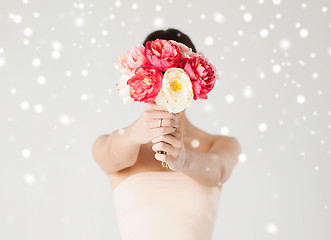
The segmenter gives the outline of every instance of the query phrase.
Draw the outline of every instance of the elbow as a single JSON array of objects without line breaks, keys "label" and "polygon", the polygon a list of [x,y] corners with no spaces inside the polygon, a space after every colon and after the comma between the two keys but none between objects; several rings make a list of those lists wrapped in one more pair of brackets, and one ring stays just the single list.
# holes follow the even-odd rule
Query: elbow
[{"label": "elbow", "polygon": [[102,142],[100,142],[102,138],[102,136],[98,136],[100,137],[96,138],[92,145],[91,152],[93,159],[97,162],[99,162],[101,156],[100,152],[101,148],[100,150],[100,143]]},{"label": "elbow", "polygon": [[91,152],[91,154],[94,160],[96,161],[98,153],[97,155],[97,144],[100,138],[100,135],[99,137],[95,139],[92,145]]},{"label": "elbow", "polygon": [[219,160],[220,164],[219,176],[218,180],[217,185],[222,185],[227,181],[229,177],[228,174],[228,170],[227,170],[228,168],[225,160],[223,158]]},{"label": "elbow", "polygon": [[98,137],[94,142],[92,146],[91,153],[95,161],[99,164],[106,158],[107,158],[107,142],[110,136],[105,134]]},{"label": "elbow", "polygon": [[111,174],[115,172],[116,164],[111,160],[107,154],[108,154],[107,146],[109,138],[110,135],[102,135],[97,138],[94,142],[91,149],[92,155],[95,161],[102,171],[107,175]]},{"label": "elbow", "polygon": [[233,144],[232,142],[233,149],[232,147],[233,151],[231,153],[223,156],[220,162],[221,162],[221,171],[219,182],[219,184],[223,184],[229,180],[229,179],[232,174],[234,167],[235,167],[239,160],[239,156],[242,154],[242,150],[241,146],[239,142],[236,138],[232,138]]},{"label": "elbow", "polygon": [[220,171],[218,182],[217,184],[220,185],[222,185],[229,180],[230,176],[231,176],[232,170],[237,161],[235,158],[231,159],[229,155],[226,159],[223,155],[223,158],[220,159]]},{"label": "elbow", "polygon": [[221,178],[221,183],[223,184],[229,180],[232,175],[234,168],[238,161],[237,159],[234,164],[227,169],[225,169],[222,177]]}]

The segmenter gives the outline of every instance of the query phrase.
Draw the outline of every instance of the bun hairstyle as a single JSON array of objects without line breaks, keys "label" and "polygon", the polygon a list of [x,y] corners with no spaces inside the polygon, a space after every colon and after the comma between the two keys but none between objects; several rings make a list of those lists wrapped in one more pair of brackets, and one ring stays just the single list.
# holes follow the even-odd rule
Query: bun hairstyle
[{"label": "bun hairstyle", "polygon": [[193,52],[197,52],[195,47],[194,45],[188,36],[182,32],[176,29],[172,28],[168,28],[167,30],[158,30],[151,33],[147,36],[143,43],[143,47],[149,41],[153,41],[157,39],[158,37],[159,39],[172,40],[185,44],[187,46],[192,49]]}]

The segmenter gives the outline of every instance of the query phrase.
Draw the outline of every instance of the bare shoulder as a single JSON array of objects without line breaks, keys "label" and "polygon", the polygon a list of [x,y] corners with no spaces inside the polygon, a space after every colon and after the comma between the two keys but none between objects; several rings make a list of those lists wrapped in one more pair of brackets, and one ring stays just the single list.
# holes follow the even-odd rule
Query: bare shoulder
[{"label": "bare shoulder", "polygon": [[210,150],[210,152],[220,153],[220,152],[224,153],[227,152],[229,153],[230,152],[236,156],[240,155],[242,153],[242,149],[239,141],[236,137],[232,136],[217,135],[213,135],[214,140],[213,143],[212,147]]},{"label": "bare shoulder", "polygon": [[229,136],[209,133],[199,128],[195,127],[194,129],[197,134],[206,144],[210,146],[210,151],[216,150],[220,151],[220,149],[227,149],[231,148],[234,151],[236,151],[236,153],[241,152],[241,147],[239,142],[237,138],[233,136]]},{"label": "bare shoulder", "polygon": [[230,143],[236,141],[236,138],[232,136],[227,136],[223,135],[213,134],[207,132],[200,129],[199,130],[200,134],[207,140],[208,140],[214,145],[216,143],[220,144],[221,143]]},{"label": "bare shoulder", "polygon": [[237,138],[233,136],[218,135],[214,134],[213,133],[214,140],[220,142],[231,144],[239,144],[239,142]]}]

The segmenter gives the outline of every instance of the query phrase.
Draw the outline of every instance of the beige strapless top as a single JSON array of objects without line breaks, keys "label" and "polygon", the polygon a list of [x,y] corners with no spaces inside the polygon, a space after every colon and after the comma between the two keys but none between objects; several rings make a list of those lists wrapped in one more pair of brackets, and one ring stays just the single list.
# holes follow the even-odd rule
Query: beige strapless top
[{"label": "beige strapless top", "polygon": [[221,189],[216,186],[212,187],[203,186],[190,177],[181,172],[152,171],[136,173],[125,178],[113,191],[114,202],[121,236],[121,240],[211,240],[213,235],[214,223],[216,219],[220,197]]}]

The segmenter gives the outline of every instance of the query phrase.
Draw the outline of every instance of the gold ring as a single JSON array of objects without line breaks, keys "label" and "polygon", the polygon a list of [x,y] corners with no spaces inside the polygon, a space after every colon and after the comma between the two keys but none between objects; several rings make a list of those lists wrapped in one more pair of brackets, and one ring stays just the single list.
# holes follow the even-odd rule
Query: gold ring
[{"label": "gold ring", "polygon": [[162,166],[167,168],[168,170],[169,167],[167,163],[166,162],[162,162]]},{"label": "gold ring", "polygon": [[167,153],[168,152],[164,151],[161,150],[157,152],[160,154],[164,154],[167,155]]}]

